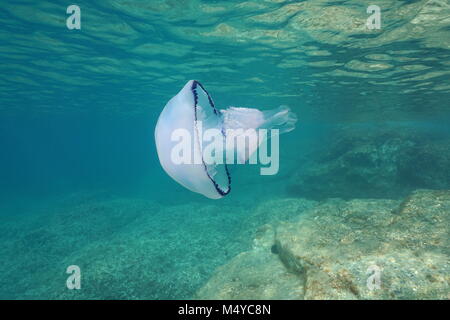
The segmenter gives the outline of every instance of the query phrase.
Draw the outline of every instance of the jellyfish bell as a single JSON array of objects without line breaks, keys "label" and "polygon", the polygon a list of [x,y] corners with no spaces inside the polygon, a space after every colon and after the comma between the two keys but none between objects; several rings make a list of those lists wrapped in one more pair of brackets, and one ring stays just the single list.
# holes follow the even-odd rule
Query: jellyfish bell
[{"label": "jellyfish bell", "polygon": [[[201,140],[199,124],[207,128],[221,128],[221,117],[211,98],[199,82],[191,80],[184,86],[182,90],[167,103],[160,115],[155,130],[155,138],[158,157],[163,168],[170,177],[188,189],[212,199],[218,199],[228,194],[231,189],[231,180],[226,163],[220,164],[216,166],[207,164],[202,157],[200,146]],[[181,141],[177,138],[177,133],[187,133],[185,140],[189,145],[189,149],[182,156],[186,158],[182,163],[174,160],[177,147]]]},{"label": "jellyfish bell", "polygon": [[[230,107],[224,111],[216,108],[211,97],[200,82],[191,79],[176,96],[170,99],[162,111],[157,122],[155,130],[155,139],[158,156],[162,167],[170,177],[191,191],[199,193],[211,199],[220,199],[231,192],[231,178],[228,166],[229,154],[236,154],[238,161],[243,164],[254,154],[263,141],[259,139],[256,143],[249,143],[240,145],[230,144],[229,141],[247,134],[249,130],[268,129],[277,128],[279,133],[289,132],[295,128],[296,116],[286,107],[282,107],[268,111],[261,111],[257,109]],[[234,135],[231,139],[227,139],[232,131]]]}]

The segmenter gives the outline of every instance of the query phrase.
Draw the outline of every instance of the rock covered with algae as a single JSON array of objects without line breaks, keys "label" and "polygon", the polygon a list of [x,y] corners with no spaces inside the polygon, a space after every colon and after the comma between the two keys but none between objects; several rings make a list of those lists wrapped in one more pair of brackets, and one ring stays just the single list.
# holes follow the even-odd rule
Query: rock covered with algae
[{"label": "rock covered with algae", "polygon": [[[448,236],[450,227],[450,191],[440,191],[418,190],[402,201],[388,200],[358,200],[346,201],[334,199],[323,202],[301,214],[296,221],[282,223],[275,227],[267,225],[262,228],[260,236],[256,238],[254,248],[237,256],[227,264],[219,268],[206,285],[197,292],[197,297],[207,299],[450,299],[450,241]],[[377,286],[368,287],[368,279],[373,276],[374,267],[378,269],[379,281]]]},{"label": "rock covered with algae", "polygon": [[446,135],[438,132],[431,132],[430,128],[405,127],[395,126],[383,128],[342,126],[338,126],[330,135],[329,141],[323,144],[325,148],[317,148],[311,155],[307,155],[299,161],[301,166],[293,172],[288,187],[288,191],[291,195],[316,199],[335,197],[347,199],[372,197],[401,199],[416,189],[450,189],[450,141]]}]

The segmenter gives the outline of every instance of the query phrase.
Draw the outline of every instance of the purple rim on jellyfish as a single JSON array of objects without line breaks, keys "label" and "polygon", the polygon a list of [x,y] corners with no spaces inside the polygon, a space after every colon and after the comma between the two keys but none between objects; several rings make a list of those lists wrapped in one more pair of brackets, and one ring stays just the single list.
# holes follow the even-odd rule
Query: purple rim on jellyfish
[{"label": "purple rim on jellyfish", "polygon": [[[197,112],[198,106],[198,98],[197,87],[201,87],[200,88],[207,96],[209,104],[215,114],[221,117],[221,115],[215,107],[214,103],[211,97],[207,91],[199,81],[193,80],[191,89],[194,96],[194,104],[195,124],[198,120]],[[202,161],[206,174],[213,184],[217,192],[222,196],[227,195],[231,190],[231,177],[226,163],[223,164],[224,166],[225,173],[227,177],[228,183],[226,190],[222,190],[218,183],[214,179],[210,173],[207,165],[204,160],[202,155]],[[198,141],[201,141],[201,137],[199,135],[198,129],[196,124],[196,133],[198,137]],[[225,136],[223,128],[221,130],[224,140]]]}]

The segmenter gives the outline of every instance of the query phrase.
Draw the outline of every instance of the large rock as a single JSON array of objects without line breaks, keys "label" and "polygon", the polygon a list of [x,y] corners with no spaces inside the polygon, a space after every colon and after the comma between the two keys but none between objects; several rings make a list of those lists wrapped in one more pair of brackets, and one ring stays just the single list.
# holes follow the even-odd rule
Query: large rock
[{"label": "large rock", "polygon": [[450,189],[450,140],[439,133],[419,132],[418,128],[393,128],[349,127],[341,126],[330,134],[330,139],[305,160],[299,160],[300,165],[293,174],[288,187],[288,191],[291,195],[316,199],[322,199],[336,197],[347,199],[360,198],[393,198],[400,199],[416,189]]},{"label": "large rock", "polygon": [[298,299],[302,297],[303,289],[303,279],[299,278],[296,274],[288,271],[281,262],[271,252],[274,241],[274,231],[272,227],[268,225],[264,225],[255,239],[255,243],[253,250],[241,253],[230,261],[229,263],[217,269],[214,276],[197,292],[195,298],[200,299]]},{"label": "large rock", "polygon": [[341,200],[329,200],[300,215],[297,221],[283,223],[275,229],[265,225],[256,239],[253,250],[240,254],[228,264],[219,268],[213,277],[197,294],[197,298],[218,299],[450,299],[450,293],[450,246],[449,235],[450,191],[422,191],[415,192],[402,202],[391,200],[354,200],[346,202]]}]

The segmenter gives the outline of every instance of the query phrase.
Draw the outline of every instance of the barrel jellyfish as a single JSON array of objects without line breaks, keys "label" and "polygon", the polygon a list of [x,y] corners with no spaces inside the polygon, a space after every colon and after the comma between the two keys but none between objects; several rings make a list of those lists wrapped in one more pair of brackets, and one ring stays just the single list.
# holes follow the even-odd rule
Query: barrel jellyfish
[{"label": "barrel jellyfish", "polygon": [[[179,93],[169,100],[162,111],[157,122],[155,130],[155,139],[158,157],[163,168],[169,176],[187,189],[213,199],[220,199],[231,192],[231,178],[228,166],[231,162],[244,163],[254,156],[263,142],[279,134],[293,130],[297,119],[288,107],[284,106],[268,111],[263,111],[253,108],[230,107],[222,110],[217,109],[211,97],[200,82],[193,80],[189,80]],[[255,133],[256,141],[249,141],[248,132]],[[243,144],[232,143],[242,137],[247,139]],[[273,132],[270,138],[265,135],[268,131]]]}]

